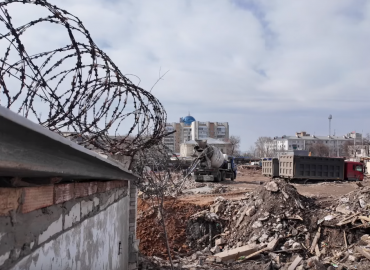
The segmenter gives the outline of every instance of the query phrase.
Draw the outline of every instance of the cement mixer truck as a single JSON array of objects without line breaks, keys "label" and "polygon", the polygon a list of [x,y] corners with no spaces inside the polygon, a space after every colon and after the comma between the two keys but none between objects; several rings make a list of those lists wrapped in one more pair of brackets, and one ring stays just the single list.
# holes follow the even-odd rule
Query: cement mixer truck
[{"label": "cement mixer truck", "polygon": [[195,157],[191,165],[188,170],[188,175],[192,174],[195,181],[198,182],[202,182],[206,181],[215,182],[223,181],[227,178],[234,182],[237,172],[237,168],[234,162],[234,158],[222,153],[220,149],[214,146],[208,145],[206,141],[196,140],[197,144],[194,148],[193,158]]}]

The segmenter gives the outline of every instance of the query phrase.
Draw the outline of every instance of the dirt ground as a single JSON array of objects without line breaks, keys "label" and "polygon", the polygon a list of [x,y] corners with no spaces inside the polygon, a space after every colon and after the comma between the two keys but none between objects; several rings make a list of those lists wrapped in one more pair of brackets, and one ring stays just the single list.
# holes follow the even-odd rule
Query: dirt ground
[{"label": "dirt ground", "polygon": [[[261,175],[261,171],[248,171],[240,173],[235,181],[226,180],[218,183],[198,183],[196,188],[184,190],[188,194],[183,194],[175,198],[167,198],[165,204],[165,208],[168,216],[166,218],[166,226],[168,230],[168,238],[171,248],[172,254],[177,255],[185,256],[189,254],[190,248],[185,244],[187,236],[186,230],[188,221],[190,216],[204,209],[215,201],[216,198],[220,196],[228,200],[240,200],[247,197],[247,194],[269,181],[270,179]],[[167,257],[165,240],[162,226],[159,221],[159,214],[156,207],[150,206],[149,202],[139,198],[138,203],[138,222],[137,235],[140,240],[140,250],[143,255],[150,256],[157,256],[166,259]],[[326,182],[322,181],[312,182],[305,183],[301,182],[292,183],[300,194],[309,197],[314,198],[323,205],[329,204],[336,199],[358,188],[356,182]],[[360,183],[364,186],[370,186],[370,179],[366,179]],[[188,181],[194,181],[189,179]]]},{"label": "dirt ground", "polygon": [[[261,171],[250,172],[246,171],[240,173],[235,181],[226,180],[218,183],[210,183],[210,185],[217,186],[223,186],[227,187],[227,191],[225,193],[209,194],[191,194],[181,195],[178,199],[185,202],[193,203],[199,205],[206,205],[214,201],[215,197],[221,196],[227,199],[235,200],[239,200],[244,197],[245,194],[250,191],[270,180],[269,178],[261,175]],[[351,181],[345,181],[341,182],[337,181],[310,181],[306,183],[302,182],[293,182],[293,184],[301,195],[315,198],[321,201],[331,200],[355,190],[357,187],[356,183]],[[370,179],[366,179],[361,182],[364,186],[370,186]]]}]

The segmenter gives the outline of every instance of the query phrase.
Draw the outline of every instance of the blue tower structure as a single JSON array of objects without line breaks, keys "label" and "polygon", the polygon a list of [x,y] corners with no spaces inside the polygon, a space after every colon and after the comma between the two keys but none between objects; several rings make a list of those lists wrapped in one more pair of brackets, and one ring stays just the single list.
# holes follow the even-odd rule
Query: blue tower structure
[{"label": "blue tower structure", "polygon": [[189,115],[183,118],[180,118],[180,122],[181,122],[187,125],[191,125],[192,122],[196,121],[194,117],[190,116],[190,113]]}]

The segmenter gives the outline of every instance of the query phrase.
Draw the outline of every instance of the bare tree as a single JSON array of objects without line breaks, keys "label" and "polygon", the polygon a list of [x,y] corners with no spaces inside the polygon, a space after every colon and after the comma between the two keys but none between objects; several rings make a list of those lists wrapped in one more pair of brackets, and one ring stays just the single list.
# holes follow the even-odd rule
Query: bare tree
[{"label": "bare tree", "polygon": [[256,153],[255,155],[259,157],[268,157],[273,155],[275,151],[275,148],[273,144],[273,139],[270,137],[259,137],[255,143]]},{"label": "bare tree", "polygon": [[[169,149],[162,144],[158,144],[144,151],[139,152],[136,156],[133,166],[132,165],[133,172],[140,176],[139,180],[135,183],[140,190],[148,197],[154,209],[158,210],[159,223],[163,230],[165,245],[166,245],[167,253],[171,266],[172,270],[174,269],[172,258],[171,249],[168,236],[166,223],[167,215],[166,209],[164,206],[165,199],[169,194],[169,186],[178,193],[181,188],[183,182],[178,182],[176,183],[172,177],[173,171],[179,168],[173,167],[173,162],[170,162],[168,153]],[[172,206],[168,207],[172,209]],[[173,203],[175,203],[174,199]]]},{"label": "bare tree", "polygon": [[256,148],[254,146],[250,146],[250,148],[246,151],[244,151],[243,156],[254,157],[256,152]]},{"label": "bare tree", "polygon": [[229,143],[231,144],[231,148],[229,149],[227,148],[226,154],[231,155],[240,155],[240,144],[241,140],[239,136],[235,136],[231,135],[229,139],[225,139],[224,141]]},{"label": "bare tree", "polygon": [[232,149],[231,150],[231,155],[237,154],[239,153],[240,155],[240,144],[241,140],[239,136],[230,136],[230,141]]},{"label": "bare tree", "polygon": [[317,143],[315,143],[310,146],[309,151],[311,152],[313,156],[324,157],[328,157],[329,155],[329,147],[324,144],[321,142]]}]

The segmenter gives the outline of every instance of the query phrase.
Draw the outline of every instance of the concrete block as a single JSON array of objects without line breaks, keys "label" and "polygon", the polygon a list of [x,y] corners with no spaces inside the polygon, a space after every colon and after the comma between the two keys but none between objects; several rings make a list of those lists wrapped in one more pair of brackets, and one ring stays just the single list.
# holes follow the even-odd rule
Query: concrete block
[{"label": "concrete block", "polygon": [[81,201],[81,218],[83,218],[89,214],[93,210],[94,202],[92,201]]},{"label": "concrete block", "polygon": [[215,244],[216,246],[225,244],[225,240],[222,238],[217,239],[215,240]]},{"label": "concrete block", "polygon": [[94,197],[93,199],[94,207],[97,207],[99,205],[100,201],[98,197]]},{"label": "concrete block", "polygon": [[222,252],[214,256],[217,257],[218,257],[223,261],[233,260],[241,256],[247,256],[257,251],[258,250],[258,246],[253,244],[249,245],[247,245],[233,249]]},{"label": "concrete block", "polygon": [[75,197],[74,190],[74,183],[71,183],[67,184],[63,184],[55,185],[54,187],[54,191],[55,195],[54,198],[54,202],[55,204],[59,204],[72,199]]},{"label": "concrete block", "polygon": [[5,254],[1,255],[0,256],[0,267],[4,264],[6,260],[8,260],[10,256],[10,252],[6,252]]},{"label": "concrete block", "polygon": [[43,233],[39,235],[38,242],[39,245],[49,239],[49,238],[62,231],[63,227],[63,216],[61,215],[58,220],[54,221]]},{"label": "concrete block", "polygon": [[22,213],[26,213],[42,208],[53,205],[54,203],[54,187],[52,186],[42,186],[38,187],[29,187],[23,188],[24,197],[23,198]]},{"label": "concrete block", "polygon": [[80,221],[81,217],[81,207],[80,203],[78,203],[72,207],[68,214],[65,215],[64,228],[64,229],[68,229],[69,228],[74,224]]},{"label": "concrete block", "polygon": [[103,210],[105,209],[114,202],[114,196],[116,195],[112,194],[103,205],[102,203],[100,209]]},{"label": "concrete block", "polygon": [[9,215],[9,211],[13,211],[12,210],[16,211],[19,205],[19,200],[22,193],[22,189],[18,188],[0,188],[0,216],[2,216]]}]

